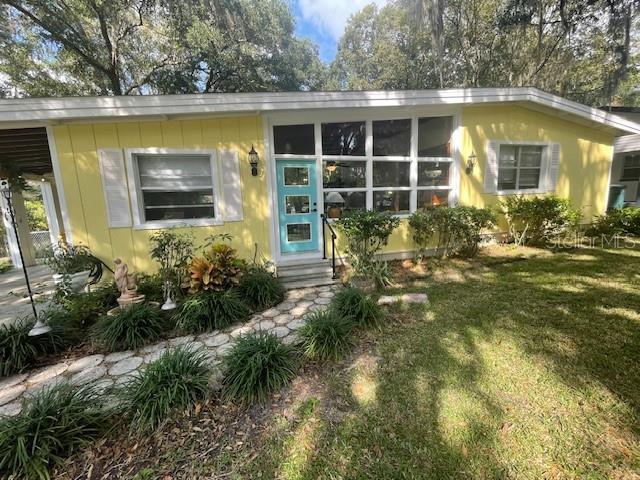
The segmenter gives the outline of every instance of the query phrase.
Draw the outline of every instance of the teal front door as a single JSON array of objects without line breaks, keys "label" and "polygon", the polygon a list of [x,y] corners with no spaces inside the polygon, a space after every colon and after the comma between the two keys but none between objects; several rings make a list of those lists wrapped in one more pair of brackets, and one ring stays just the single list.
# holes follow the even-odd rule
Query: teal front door
[{"label": "teal front door", "polygon": [[317,201],[316,164],[314,160],[287,160],[276,160],[278,201],[279,232],[281,252],[284,254],[302,252],[318,251],[318,220]]}]

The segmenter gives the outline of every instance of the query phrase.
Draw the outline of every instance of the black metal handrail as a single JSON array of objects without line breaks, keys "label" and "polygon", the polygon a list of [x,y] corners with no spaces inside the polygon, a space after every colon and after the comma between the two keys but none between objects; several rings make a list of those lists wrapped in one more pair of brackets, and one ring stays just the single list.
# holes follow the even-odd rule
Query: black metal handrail
[{"label": "black metal handrail", "polygon": [[329,230],[331,235],[331,241],[332,253],[331,251],[332,259],[332,278],[336,280],[336,254],[335,241],[337,236],[333,228],[326,217],[325,214],[321,214],[322,223],[323,253],[323,259],[327,259],[326,252],[326,247],[325,238],[326,226]]}]

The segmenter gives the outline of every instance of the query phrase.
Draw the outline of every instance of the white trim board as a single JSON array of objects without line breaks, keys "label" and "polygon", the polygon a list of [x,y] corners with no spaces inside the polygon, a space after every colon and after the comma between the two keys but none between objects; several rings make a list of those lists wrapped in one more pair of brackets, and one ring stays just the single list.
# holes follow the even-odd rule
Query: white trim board
[{"label": "white trim board", "polygon": [[482,88],[391,91],[292,92],[266,93],[247,93],[94,97],[33,98],[0,100],[0,128],[15,128],[20,125],[92,120],[104,118],[156,117],[167,118],[189,115],[233,114],[336,108],[399,107],[517,103],[551,109],[608,130],[620,135],[627,133],[640,134],[640,125],[617,115],[568,100],[531,87],[511,88]]}]

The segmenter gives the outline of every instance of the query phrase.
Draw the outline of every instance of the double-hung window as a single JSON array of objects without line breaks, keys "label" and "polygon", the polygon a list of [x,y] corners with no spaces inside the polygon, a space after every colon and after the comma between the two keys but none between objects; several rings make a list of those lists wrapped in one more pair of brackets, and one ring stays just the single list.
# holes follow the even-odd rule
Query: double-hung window
[{"label": "double-hung window", "polygon": [[640,181],[640,153],[635,155],[629,155],[625,156],[624,160],[622,173],[621,177],[621,181]]},{"label": "double-hung window", "polygon": [[547,147],[539,145],[528,145],[500,144],[498,155],[498,178],[497,187],[499,191],[517,191],[536,190],[540,188],[542,177],[545,155],[545,150]]},{"label": "double-hung window", "polygon": [[219,216],[216,199],[215,166],[213,153],[151,153],[133,151],[130,156],[136,191],[137,207],[135,212],[138,224],[200,224],[213,223]]}]

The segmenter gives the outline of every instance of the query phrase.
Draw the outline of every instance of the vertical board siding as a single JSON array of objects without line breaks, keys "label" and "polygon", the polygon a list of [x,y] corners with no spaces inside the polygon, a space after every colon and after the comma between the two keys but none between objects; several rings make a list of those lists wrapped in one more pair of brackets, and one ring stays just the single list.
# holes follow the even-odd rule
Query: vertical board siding
[{"label": "vertical board siding", "polygon": [[98,158],[98,148],[145,148],[226,149],[237,151],[238,155],[244,212],[243,221],[229,222],[221,226],[181,228],[176,230],[192,233],[199,248],[211,234],[226,232],[234,236],[232,244],[244,258],[253,258],[254,244],[258,243],[260,252],[267,257],[271,256],[267,223],[269,218],[266,181],[264,173],[252,178],[247,158],[248,150],[253,143],[260,154],[261,172],[265,167],[265,155],[262,146],[262,123],[259,117],[242,117],[244,118],[127,122],[55,126],[54,133],[63,176],[63,184],[69,207],[74,241],[89,246],[97,256],[110,266],[116,257],[120,257],[138,271],[155,271],[158,267],[149,256],[149,238],[155,230],[128,228],[109,228]]}]

